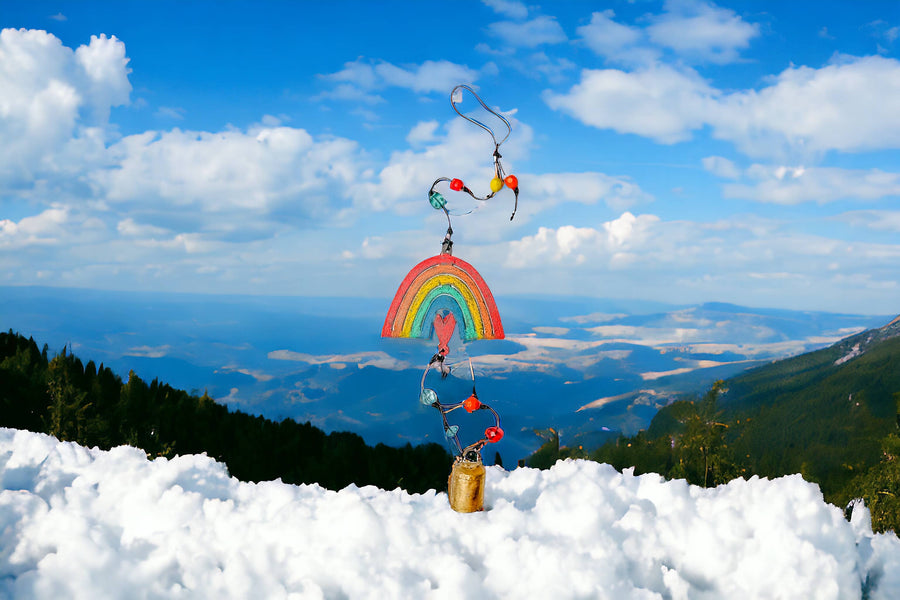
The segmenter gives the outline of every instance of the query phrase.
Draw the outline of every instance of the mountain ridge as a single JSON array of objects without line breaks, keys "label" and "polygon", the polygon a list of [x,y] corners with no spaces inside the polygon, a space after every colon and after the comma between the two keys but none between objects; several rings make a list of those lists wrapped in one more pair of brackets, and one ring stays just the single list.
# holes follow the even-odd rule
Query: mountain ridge
[{"label": "mountain ridge", "polygon": [[633,436],[620,438],[599,448],[591,457],[621,468],[634,467],[637,472],[655,472],[670,478],[687,478],[689,482],[705,486],[725,483],[736,477],[758,476],[771,478],[797,473],[818,484],[828,502],[843,506],[852,498],[865,497],[867,503],[897,503],[897,507],[873,508],[881,527],[900,528],[900,448],[900,318],[894,318],[884,325],[853,334],[825,348],[762,365],[734,377],[716,383],[704,397],[691,400],[678,400],[659,410],[648,428]]}]

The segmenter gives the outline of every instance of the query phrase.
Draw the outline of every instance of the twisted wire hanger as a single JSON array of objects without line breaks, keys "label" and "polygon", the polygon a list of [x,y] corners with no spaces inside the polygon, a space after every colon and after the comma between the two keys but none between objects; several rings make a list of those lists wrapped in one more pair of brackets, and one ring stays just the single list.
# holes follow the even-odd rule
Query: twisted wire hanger
[{"label": "twisted wire hanger", "polygon": [[[458,178],[440,177],[434,181],[428,192],[429,203],[436,209],[443,210],[448,220],[447,234],[442,249],[442,253],[450,253],[452,229],[450,218],[451,214],[447,206],[447,199],[435,189],[441,182],[449,182],[449,186],[452,191],[461,191],[480,202],[485,202],[502,190],[504,186],[509,187],[514,192],[514,208],[510,218],[512,222],[517,211],[519,189],[517,176],[513,175],[507,175],[501,161],[500,147],[509,137],[511,133],[511,125],[508,119],[494,109],[490,108],[476,92],[468,85],[462,84],[454,87],[450,94],[450,100],[451,106],[456,114],[487,132],[490,136],[494,145],[493,157],[494,177],[489,184],[490,192],[484,196],[478,196]],[[477,101],[484,110],[497,117],[506,128],[506,133],[498,140],[497,133],[489,126],[477,119],[462,113],[457,106],[457,102],[462,100],[463,91],[468,91]],[[476,209],[472,209],[454,216],[462,216],[472,213]]]}]

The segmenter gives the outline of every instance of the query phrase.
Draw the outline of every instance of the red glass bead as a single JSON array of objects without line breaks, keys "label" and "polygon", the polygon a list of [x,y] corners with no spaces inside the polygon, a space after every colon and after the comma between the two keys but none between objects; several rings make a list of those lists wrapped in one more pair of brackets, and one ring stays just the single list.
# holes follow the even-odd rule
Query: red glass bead
[{"label": "red glass bead", "polygon": [[481,403],[479,399],[473,394],[466,399],[463,403],[463,406],[467,412],[471,413],[477,410],[481,407]]},{"label": "red glass bead", "polygon": [[501,440],[504,434],[503,430],[497,426],[493,426],[485,429],[485,436],[490,443],[495,443]]},{"label": "red glass bead", "polygon": [[451,180],[450,185],[451,190],[458,191],[460,191],[463,187],[464,186],[463,181],[457,178],[455,178]]},{"label": "red glass bead", "polygon": [[508,175],[504,180],[505,184],[511,189],[516,189],[518,186],[518,181],[516,175]]}]

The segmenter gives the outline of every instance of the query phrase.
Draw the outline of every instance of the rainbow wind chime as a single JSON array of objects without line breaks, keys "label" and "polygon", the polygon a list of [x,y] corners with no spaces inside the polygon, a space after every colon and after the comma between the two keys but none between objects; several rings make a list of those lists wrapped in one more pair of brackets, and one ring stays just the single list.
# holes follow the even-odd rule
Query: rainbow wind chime
[{"label": "rainbow wind chime", "polygon": [[[504,116],[487,106],[471,87],[462,84],[451,91],[450,100],[453,110],[461,117],[487,131],[494,143],[493,159],[494,177],[489,183],[490,193],[482,197],[478,196],[458,178],[439,177],[428,191],[428,201],[435,209],[444,211],[449,225],[441,246],[441,253],[424,260],[411,269],[400,285],[389,308],[382,330],[382,337],[421,339],[437,339],[437,350],[426,367],[421,380],[419,397],[422,404],[438,409],[441,415],[445,437],[453,445],[456,455],[448,484],[450,507],[459,512],[474,512],[483,508],[484,481],[485,471],[480,452],[486,444],[499,442],[504,434],[498,413],[479,399],[475,387],[474,369],[469,359],[469,370],[473,381],[472,394],[460,402],[443,403],[434,389],[426,386],[427,375],[433,370],[438,371],[444,379],[451,371],[446,359],[450,352],[450,343],[455,331],[463,342],[485,339],[504,339],[504,330],[493,295],[482,277],[470,263],[453,256],[452,229],[447,199],[436,188],[446,181],[451,191],[462,192],[481,202],[487,201],[506,186],[514,192],[515,204],[510,221],[515,216],[518,200],[518,179],[513,175],[506,175],[501,162],[500,146],[509,136],[512,127]],[[450,424],[446,415],[459,409],[471,413],[486,411],[493,416],[493,425],[486,428],[481,439],[464,447],[459,439],[459,426]],[[465,90],[471,93],[484,110],[497,117],[507,130],[506,136],[498,140],[493,129],[473,117],[461,113],[456,106]]]}]

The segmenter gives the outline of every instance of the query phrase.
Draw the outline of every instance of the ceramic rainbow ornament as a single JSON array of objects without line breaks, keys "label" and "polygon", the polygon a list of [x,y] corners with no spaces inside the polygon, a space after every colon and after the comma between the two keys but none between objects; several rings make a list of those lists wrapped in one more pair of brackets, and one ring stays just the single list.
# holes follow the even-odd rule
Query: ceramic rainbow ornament
[{"label": "ceramic rainbow ornament", "polygon": [[[472,394],[460,402],[442,403],[433,387],[426,387],[426,379],[432,369],[440,373],[443,380],[450,374],[450,368],[445,362],[455,332],[464,344],[476,340],[504,340],[503,325],[492,293],[483,278],[471,264],[453,255],[452,229],[447,199],[435,188],[446,181],[451,191],[463,192],[481,203],[489,200],[506,186],[514,192],[516,202],[510,220],[515,216],[518,199],[518,179],[513,175],[506,175],[501,162],[500,147],[511,132],[509,120],[487,106],[469,86],[459,85],[450,94],[451,107],[463,118],[488,132],[494,143],[493,159],[494,177],[489,184],[490,192],[481,198],[458,178],[439,177],[428,190],[428,200],[432,207],[445,213],[448,224],[440,254],[425,259],[412,268],[400,284],[389,307],[382,329],[382,338],[437,339],[437,348],[422,376],[419,399],[423,405],[436,408],[440,411],[445,437],[455,449],[457,456],[447,485],[451,508],[459,512],[472,512],[483,509],[484,469],[481,458],[481,450],[486,444],[499,442],[504,435],[498,413],[478,398],[471,359],[469,369],[472,379]],[[493,425],[486,428],[481,439],[464,447],[459,440],[459,425],[451,425],[446,415],[459,409],[471,413],[486,411],[493,416]],[[460,113],[456,105],[461,100],[463,91],[469,91],[482,107],[506,126],[508,132],[499,141],[491,128],[475,118]]]},{"label": "ceramic rainbow ornament", "polygon": [[[504,339],[504,333],[502,324],[493,295],[482,277],[471,264],[448,253],[438,255],[424,260],[411,269],[399,287],[390,306],[382,331],[382,337],[430,339],[434,336],[436,318],[450,319],[458,326],[461,339],[465,342],[483,339]],[[442,323],[438,328],[448,327]]]}]

